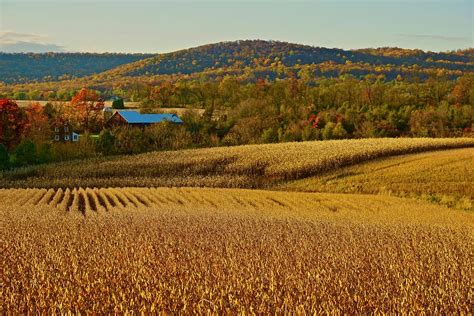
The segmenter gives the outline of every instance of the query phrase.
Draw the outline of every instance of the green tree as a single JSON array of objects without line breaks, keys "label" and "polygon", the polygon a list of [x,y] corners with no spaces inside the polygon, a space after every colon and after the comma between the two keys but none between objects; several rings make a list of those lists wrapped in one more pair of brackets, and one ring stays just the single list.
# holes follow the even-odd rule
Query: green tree
[{"label": "green tree", "polygon": [[276,129],[271,127],[264,130],[261,137],[263,143],[274,143],[278,142],[278,133]]},{"label": "green tree", "polygon": [[44,143],[39,146],[37,156],[38,163],[48,163],[53,161],[53,154],[52,145],[49,143]]},{"label": "green tree", "polygon": [[9,168],[10,164],[9,155],[6,147],[2,144],[0,144],[0,170],[4,170]]},{"label": "green tree", "polygon": [[124,109],[125,107],[124,102],[122,98],[119,98],[115,99],[112,103],[112,108],[115,109]]},{"label": "green tree", "polygon": [[107,129],[105,129],[100,133],[99,138],[96,144],[96,147],[98,151],[105,155],[110,155],[116,153],[115,144],[115,137],[111,131]]},{"label": "green tree", "polygon": [[26,92],[20,91],[18,91],[14,93],[13,98],[13,99],[18,100],[27,100],[28,98],[28,96]]},{"label": "green tree", "polygon": [[340,122],[338,122],[335,126],[332,132],[333,134],[333,138],[337,139],[341,139],[349,137],[347,132],[344,128],[343,124]]},{"label": "green tree", "polygon": [[334,139],[334,129],[336,125],[336,124],[332,122],[328,122],[325,126],[322,131],[322,136],[324,140]]},{"label": "green tree", "polygon": [[18,166],[22,166],[29,165],[33,164],[37,162],[37,151],[35,143],[28,139],[25,139],[18,145],[15,151],[15,164]]}]

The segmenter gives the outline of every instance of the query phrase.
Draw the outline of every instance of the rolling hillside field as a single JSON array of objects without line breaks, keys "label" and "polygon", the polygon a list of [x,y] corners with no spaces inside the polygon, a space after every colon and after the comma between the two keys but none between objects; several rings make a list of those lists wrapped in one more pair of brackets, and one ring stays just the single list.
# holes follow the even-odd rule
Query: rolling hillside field
[{"label": "rolling hillside field", "polygon": [[0,264],[4,271],[1,275],[0,312],[85,313],[172,312],[197,313],[326,313],[368,313],[375,310],[383,312],[469,313],[473,293],[471,279],[473,231],[473,214],[405,199],[369,195],[294,193],[235,189],[163,188],[80,189],[64,194],[61,190],[31,189],[1,190],[0,222],[2,236]]},{"label": "rolling hillside field", "polygon": [[367,194],[392,194],[400,196],[418,196],[450,206],[455,206],[465,209],[473,209],[472,199],[474,195],[474,148],[463,148],[454,150],[438,151],[385,158],[334,170],[319,176],[298,180],[283,184],[280,188],[284,190],[314,192],[364,193]]},{"label": "rolling hillside field", "polygon": [[19,187],[28,188],[117,187],[131,186],[144,187],[173,186],[253,188],[268,188],[287,181],[306,178],[347,166],[382,157],[441,149],[445,149],[474,146],[474,138],[449,138],[441,139],[419,138],[404,138],[394,139],[386,138],[384,139],[373,139],[316,141],[210,148],[154,152],[137,155],[102,158],[28,167],[0,173],[0,188]]},{"label": "rolling hillside field", "polygon": [[[157,113],[174,113],[178,115],[183,115],[188,112],[196,113],[194,114],[198,115],[202,115],[206,109],[198,108],[172,107],[168,107],[166,108],[160,108],[154,111]],[[34,104],[38,104],[44,106],[52,101],[36,100],[13,100],[20,107],[26,108]],[[137,102],[124,102],[125,109],[122,109],[122,111],[131,110],[135,111],[139,109],[141,103]],[[112,107],[112,101],[105,101],[104,104],[105,107]],[[68,106],[71,102],[65,102]]]},{"label": "rolling hillside field", "polygon": [[[0,276],[0,313],[121,313],[252,314],[298,313],[303,314],[342,313],[346,314],[393,313],[466,314],[472,311],[473,286],[472,277],[474,233],[474,214],[472,208],[473,138],[453,139],[370,139],[272,144],[157,152],[131,156],[122,156],[31,167],[5,172],[0,177],[0,226],[2,230],[0,264],[4,269]],[[426,196],[443,199],[434,204],[415,197]]]}]

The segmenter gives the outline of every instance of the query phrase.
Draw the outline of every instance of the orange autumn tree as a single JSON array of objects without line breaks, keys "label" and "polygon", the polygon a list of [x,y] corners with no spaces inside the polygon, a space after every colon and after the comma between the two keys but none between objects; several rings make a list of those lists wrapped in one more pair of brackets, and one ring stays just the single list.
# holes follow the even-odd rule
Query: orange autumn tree
[{"label": "orange autumn tree", "polygon": [[167,81],[165,82],[164,82],[160,85],[152,89],[150,99],[158,103],[160,107],[169,107],[172,96],[176,93],[177,87],[172,83]]},{"label": "orange autumn tree", "polygon": [[455,104],[460,105],[464,104],[468,104],[471,102],[470,97],[472,94],[474,83],[474,76],[472,75],[465,75],[465,76],[458,78],[457,82],[452,91],[451,94],[454,99]]},{"label": "orange autumn tree", "polygon": [[72,99],[71,103],[73,112],[72,116],[76,122],[80,125],[81,129],[87,132],[95,132],[99,131],[102,127],[103,123],[103,118],[102,111],[104,107],[104,102],[95,91],[89,90],[86,88],[82,88]]},{"label": "orange autumn tree", "polygon": [[27,137],[36,141],[42,141],[47,140],[51,138],[51,129],[48,118],[44,111],[43,107],[37,102],[33,103],[27,108],[25,110],[27,118],[27,122],[25,134]]}]

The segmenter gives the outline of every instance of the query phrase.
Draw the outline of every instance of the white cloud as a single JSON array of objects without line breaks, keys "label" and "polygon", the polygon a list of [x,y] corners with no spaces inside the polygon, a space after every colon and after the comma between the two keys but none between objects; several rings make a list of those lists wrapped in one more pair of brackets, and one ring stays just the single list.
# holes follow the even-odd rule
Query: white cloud
[{"label": "white cloud", "polygon": [[18,42],[30,42],[44,44],[47,42],[48,38],[47,36],[36,34],[21,33],[10,31],[3,31],[1,32],[0,33],[0,44],[14,44]]},{"label": "white cloud", "polygon": [[62,46],[52,43],[51,42],[49,37],[44,35],[39,34],[27,33],[22,33],[11,31],[0,31],[0,51],[7,52],[51,52],[64,51],[64,48]]},{"label": "white cloud", "polygon": [[454,41],[452,42],[461,41],[468,41],[470,37],[456,36],[434,35],[418,34],[398,34],[398,36],[409,38],[428,39],[434,40],[449,41]]}]

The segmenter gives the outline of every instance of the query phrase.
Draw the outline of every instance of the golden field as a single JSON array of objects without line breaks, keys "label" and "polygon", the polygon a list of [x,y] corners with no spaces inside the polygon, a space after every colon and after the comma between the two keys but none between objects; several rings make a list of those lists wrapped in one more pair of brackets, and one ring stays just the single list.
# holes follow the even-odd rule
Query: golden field
[{"label": "golden field", "polygon": [[472,211],[474,139],[382,139],[289,143],[160,152],[29,167],[0,174],[0,267],[0,313],[115,313],[254,314],[354,314],[385,313],[470,314],[474,298],[472,275],[474,234],[474,215]]},{"label": "golden field", "polygon": [[211,148],[156,152],[130,156],[120,156],[109,158],[100,158],[47,165],[34,166],[0,173],[0,188],[23,187],[63,188],[68,187],[121,187],[128,186],[139,187],[186,186],[244,188],[268,188],[285,181],[305,178],[317,175],[343,167],[383,157],[441,149],[448,149],[474,146],[474,138],[437,139],[423,138],[416,139],[408,138],[390,139],[368,139],[302,142]]},{"label": "golden field", "polygon": [[0,189],[1,267],[0,312],[21,313],[29,312],[58,313],[68,312],[95,313],[111,312],[260,313],[390,313],[469,314],[472,310],[473,292],[472,273],[474,214],[418,201],[387,196],[288,192],[230,189],[170,188],[105,188],[99,189],[60,190],[34,189]]},{"label": "golden field", "polygon": [[383,194],[412,197],[419,197],[446,205],[468,210],[472,210],[474,206],[472,199],[474,198],[474,148],[464,148],[444,151],[437,151],[384,158],[338,169],[317,176],[285,183],[278,188],[283,190],[313,192],[363,193],[368,194]]}]

